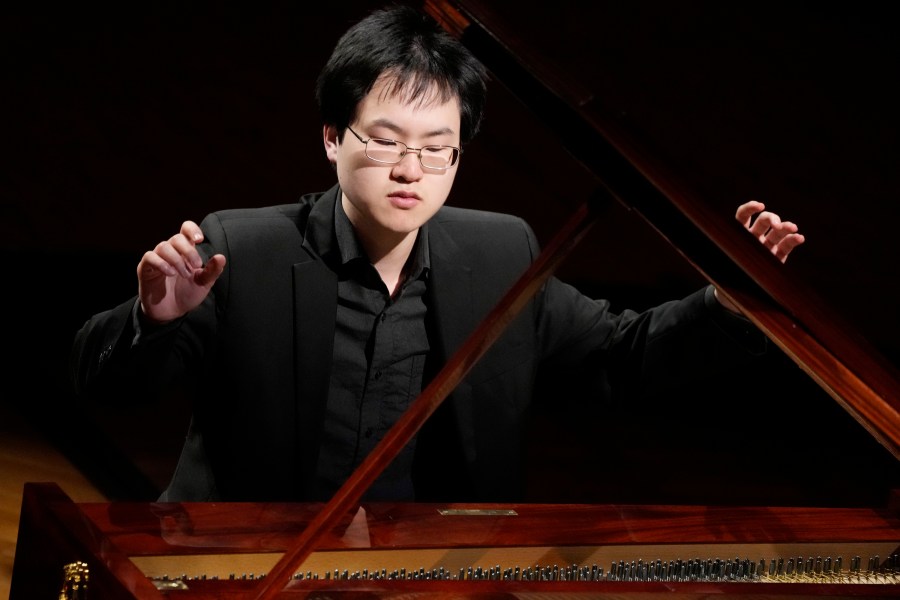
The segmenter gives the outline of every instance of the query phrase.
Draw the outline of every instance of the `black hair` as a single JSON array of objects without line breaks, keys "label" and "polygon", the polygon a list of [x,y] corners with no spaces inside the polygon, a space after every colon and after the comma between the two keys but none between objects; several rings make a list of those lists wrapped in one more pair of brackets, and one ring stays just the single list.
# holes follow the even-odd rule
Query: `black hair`
[{"label": "black hair", "polygon": [[459,101],[461,122],[460,132],[461,144],[470,141],[479,129],[483,111],[486,88],[485,68],[460,42],[448,34],[428,16],[414,8],[406,6],[396,6],[375,11],[347,31],[340,39],[317,80],[316,96],[323,122],[336,127],[341,135],[355,117],[359,103],[371,90],[382,75],[392,78],[388,92],[402,95],[411,101],[426,102],[437,99],[444,102],[455,97]]}]

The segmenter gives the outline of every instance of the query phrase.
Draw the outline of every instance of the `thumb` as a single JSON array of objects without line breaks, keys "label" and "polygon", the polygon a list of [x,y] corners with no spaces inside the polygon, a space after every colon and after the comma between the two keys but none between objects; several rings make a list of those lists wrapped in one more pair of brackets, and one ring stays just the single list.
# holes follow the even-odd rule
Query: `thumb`
[{"label": "thumb", "polygon": [[194,278],[195,283],[202,286],[208,287],[215,283],[224,270],[226,260],[224,256],[220,254],[216,254],[210,258],[202,270],[195,273]]}]

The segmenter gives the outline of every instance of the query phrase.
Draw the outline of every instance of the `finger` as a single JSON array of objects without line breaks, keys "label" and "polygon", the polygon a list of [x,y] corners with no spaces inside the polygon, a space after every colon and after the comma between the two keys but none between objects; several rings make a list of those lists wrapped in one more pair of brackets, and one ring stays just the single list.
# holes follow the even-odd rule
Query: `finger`
[{"label": "finger", "polygon": [[178,233],[170,238],[170,242],[173,246],[183,257],[189,269],[200,269],[203,265],[203,261],[195,247],[199,243],[203,241],[204,237],[201,229],[194,221],[184,221]]},{"label": "finger", "polygon": [[194,275],[194,280],[198,285],[205,286],[211,286],[218,278],[224,270],[226,260],[223,255],[217,254],[210,258],[205,267]]},{"label": "finger", "polygon": [[790,221],[781,221],[781,228],[789,233],[798,233],[799,228],[796,224]]},{"label": "finger", "polygon": [[[186,236],[183,232],[173,236],[169,241],[172,245],[182,257],[189,269],[198,269],[203,266],[203,262],[198,251],[196,249],[195,237],[190,237],[190,233]],[[197,235],[202,239],[202,234]]]},{"label": "finger", "polygon": [[805,238],[800,234],[789,234],[782,239],[778,244],[772,247],[772,252],[783,262],[784,262],[792,250],[804,242]]},{"label": "finger", "polygon": [[734,217],[746,227],[749,227],[752,217],[765,209],[765,205],[761,202],[751,200],[739,206]]},{"label": "finger", "polygon": [[161,276],[175,276],[177,272],[175,268],[164,260],[160,255],[152,251],[148,251],[143,256],[137,267],[137,273],[139,280],[149,280]]},{"label": "finger", "polygon": [[798,228],[793,222],[782,222],[776,225],[774,223],[772,227],[766,234],[766,242],[769,244],[776,245],[780,243],[788,236],[797,232]]},{"label": "finger", "polygon": [[805,236],[799,233],[795,233],[787,236],[773,249],[773,253],[784,263],[791,252],[798,246],[805,242]]},{"label": "finger", "polygon": [[186,241],[180,233],[169,240],[161,242],[154,248],[153,252],[169,265],[176,270],[178,274],[184,277],[191,278],[194,268],[191,263],[190,253],[197,254],[192,244]]},{"label": "finger", "polygon": [[766,243],[766,236],[771,229],[779,227],[781,225],[781,221],[777,214],[765,211],[758,215],[756,219],[749,228],[750,232],[758,237],[761,242]]},{"label": "finger", "polygon": [[795,233],[787,237],[782,243],[790,246],[790,249],[793,249],[805,242],[805,236],[799,233]]},{"label": "finger", "polygon": [[195,244],[203,241],[204,237],[201,228],[194,222],[189,220],[184,222],[181,227],[180,232],[186,239],[190,240]]}]

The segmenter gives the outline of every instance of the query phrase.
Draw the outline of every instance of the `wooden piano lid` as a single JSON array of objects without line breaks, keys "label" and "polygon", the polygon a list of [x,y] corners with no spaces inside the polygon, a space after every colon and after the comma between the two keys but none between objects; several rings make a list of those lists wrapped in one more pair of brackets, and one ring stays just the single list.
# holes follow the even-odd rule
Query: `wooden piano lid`
[{"label": "wooden piano lid", "polygon": [[[768,336],[896,458],[900,458],[900,379],[895,364],[899,319],[895,318],[898,242],[891,229],[897,221],[900,184],[897,145],[888,131],[898,131],[898,83],[885,75],[900,56],[897,45],[874,11],[845,15],[824,8],[811,15],[802,8],[705,3],[688,8],[657,2],[617,5],[564,2],[538,14],[509,1],[462,0],[457,2],[426,1],[425,9],[461,38],[495,75],[557,132],[563,144],[631,209],[641,214],[709,280],[720,286]],[[736,205],[751,198],[761,200],[784,217],[797,222],[810,241],[783,266],[744,233],[732,217]]]}]

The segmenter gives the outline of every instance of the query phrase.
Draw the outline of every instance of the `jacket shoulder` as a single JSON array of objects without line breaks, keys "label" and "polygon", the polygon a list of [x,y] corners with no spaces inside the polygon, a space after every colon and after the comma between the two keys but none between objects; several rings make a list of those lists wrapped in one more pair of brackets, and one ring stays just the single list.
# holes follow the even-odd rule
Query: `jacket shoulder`
[{"label": "jacket shoulder", "polygon": [[481,223],[489,226],[494,225],[501,227],[505,226],[510,227],[528,227],[525,221],[520,217],[513,215],[503,213],[458,207],[444,206],[438,212],[435,216],[434,220],[442,224],[464,223],[468,224]]},{"label": "jacket shoulder", "polygon": [[299,203],[294,203],[290,204],[276,205],[262,207],[246,208],[225,209],[213,212],[206,218],[216,220],[223,224],[244,221],[266,220],[277,219],[295,219],[304,212],[304,207]]},{"label": "jacket shoulder", "polygon": [[532,248],[536,247],[536,238],[531,228],[524,219],[518,216],[502,213],[455,207],[443,207],[432,220],[434,226],[432,230],[438,235],[442,233],[448,236],[461,246],[485,246],[494,248],[498,245],[509,245],[514,248],[524,244]]},{"label": "jacket shoulder", "polygon": [[314,205],[329,192],[321,192],[303,195],[298,202],[260,207],[225,209],[213,212],[206,216],[203,223],[208,224],[218,223],[222,228],[244,227],[252,228],[256,224],[264,223],[269,226],[278,221],[303,229],[307,218]]}]

